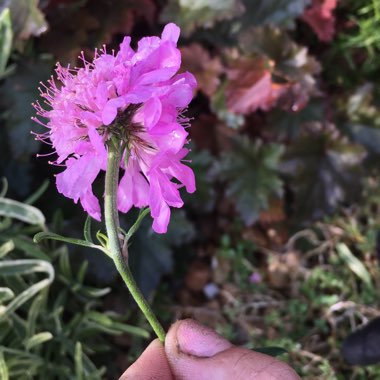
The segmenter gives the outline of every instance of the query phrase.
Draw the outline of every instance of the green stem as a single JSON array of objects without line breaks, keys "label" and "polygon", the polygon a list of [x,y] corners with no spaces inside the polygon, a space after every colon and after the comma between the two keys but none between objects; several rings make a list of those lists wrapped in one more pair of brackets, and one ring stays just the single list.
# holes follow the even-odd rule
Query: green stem
[{"label": "green stem", "polygon": [[108,157],[106,174],[105,179],[105,221],[108,238],[108,247],[116,267],[128,288],[131,294],[153,329],[160,341],[164,343],[165,337],[165,333],[163,329],[137,285],[134,279],[127,263],[123,256],[119,236],[119,218],[117,206],[117,190],[119,179],[119,167],[122,156],[122,147],[118,141],[110,140],[108,144]]}]

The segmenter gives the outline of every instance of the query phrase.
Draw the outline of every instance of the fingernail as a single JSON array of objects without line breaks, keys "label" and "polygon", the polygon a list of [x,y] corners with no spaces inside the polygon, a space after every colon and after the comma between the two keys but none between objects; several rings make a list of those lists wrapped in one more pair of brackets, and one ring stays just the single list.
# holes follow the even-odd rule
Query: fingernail
[{"label": "fingernail", "polygon": [[220,352],[224,351],[232,346],[232,344],[212,330],[205,327],[192,320],[186,320],[181,322],[177,330],[176,336],[179,348],[182,353],[202,358],[211,357]]}]

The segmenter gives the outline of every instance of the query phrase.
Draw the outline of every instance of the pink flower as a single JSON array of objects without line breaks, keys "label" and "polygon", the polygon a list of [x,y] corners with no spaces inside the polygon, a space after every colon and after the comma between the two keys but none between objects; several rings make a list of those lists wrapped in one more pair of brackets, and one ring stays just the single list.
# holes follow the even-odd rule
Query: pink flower
[{"label": "pink flower", "polygon": [[188,151],[184,148],[188,134],[184,127],[188,125],[188,120],[181,114],[192,98],[197,82],[191,73],[176,74],[180,67],[181,57],[176,45],[180,31],[175,24],[167,24],[161,37],[148,37],[140,39],[136,52],[130,46],[130,37],[125,37],[117,53],[107,54],[105,47],[99,52],[95,52],[94,62],[90,63],[82,57],[85,67],[72,69],[57,65],[56,72],[61,85],[57,86],[53,78],[40,92],[51,109],[45,110],[38,102],[34,105],[38,115],[48,120],[46,125],[37,118],[33,119],[48,128],[47,133],[35,136],[42,141],[50,140],[58,157],[54,163],[66,168],[55,177],[58,191],[75,202],[80,201],[84,209],[95,219],[101,220],[100,205],[92,190],[93,182],[100,172],[106,170],[107,156],[106,140],[113,134],[128,142],[128,157],[119,164],[123,172],[118,189],[118,209],[125,213],[133,206],[140,208],[149,206],[154,220],[153,229],[160,234],[166,232],[170,217],[170,207],[182,207],[183,203],[178,189],[184,186],[189,193],[195,192],[195,181],[193,171],[182,162]]}]

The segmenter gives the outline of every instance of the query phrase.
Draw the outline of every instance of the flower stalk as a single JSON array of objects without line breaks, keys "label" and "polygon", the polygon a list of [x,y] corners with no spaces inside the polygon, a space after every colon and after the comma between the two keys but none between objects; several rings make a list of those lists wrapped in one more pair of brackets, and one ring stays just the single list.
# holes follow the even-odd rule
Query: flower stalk
[{"label": "flower stalk", "polygon": [[104,208],[105,222],[108,239],[108,247],[112,258],[118,271],[135,301],[146,318],[160,341],[164,343],[165,337],[165,332],[137,285],[130,270],[126,255],[123,256],[123,251],[119,237],[120,226],[117,202],[117,192],[119,180],[119,168],[125,146],[119,140],[111,138],[107,144],[108,149],[107,168],[105,178],[105,199]]}]

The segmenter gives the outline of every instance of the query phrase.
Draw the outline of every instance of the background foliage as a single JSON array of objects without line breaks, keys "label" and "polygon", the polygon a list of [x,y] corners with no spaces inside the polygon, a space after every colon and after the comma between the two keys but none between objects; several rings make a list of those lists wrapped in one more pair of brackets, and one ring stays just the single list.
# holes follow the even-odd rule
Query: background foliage
[{"label": "background foliage", "polygon": [[[136,41],[146,35],[160,34],[164,22],[176,22],[182,29],[181,49],[184,69],[194,73],[200,87],[187,113],[193,118],[191,131],[192,165],[197,177],[197,193],[186,197],[186,208],[174,213],[167,236],[155,236],[146,220],[131,245],[132,267],[145,294],[151,297],[161,320],[168,326],[174,319],[190,316],[210,325],[236,343],[249,347],[282,346],[289,352],[281,357],[290,362],[305,379],[377,379],[380,375],[379,367],[349,367],[340,354],[341,341],[353,330],[380,314],[376,238],[380,224],[379,193],[380,118],[379,93],[380,6],[376,0],[195,0],[0,0],[0,174],[10,185],[0,198],[0,378],[42,378],[48,372],[51,379],[82,379],[115,378],[143,348],[149,334],[109,262],[99,253],[58,244],[33,245],[31,235],[45,229],[80,238],[85,217],[80,209],[56,193],[53,182],[57,168],[47,165],[48,158],[36,158],[35,153],[49,153],[49,148],[34,140],[29,131],[41,128],[30,121],[40,81],[46,81],[53,72],[55,62],[74,65],[81,50],[90,59],[96,46],[106,44],[115,49],[127,33]],[[126,226],[134,220],[132,214],[122,220]],[[47,178],[51,182],[47,189],[40,186]],[[94,232],[104,227],[96,224]]]}]

